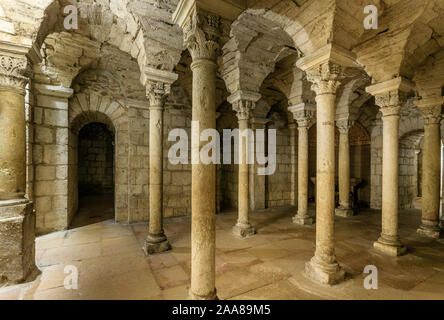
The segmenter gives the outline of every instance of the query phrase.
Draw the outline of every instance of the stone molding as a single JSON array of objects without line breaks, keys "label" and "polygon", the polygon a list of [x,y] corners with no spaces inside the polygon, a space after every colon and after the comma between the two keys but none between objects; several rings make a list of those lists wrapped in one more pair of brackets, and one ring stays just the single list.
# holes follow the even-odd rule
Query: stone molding
[{"label": "stone molding", "polygon": [[60,87],[62,86],[56,86],[41,84],[34,83],[34,89],[38,91],[39,93],[43,95],[61,98],[68,99],[74,94],[74,90],[70,88]]}]

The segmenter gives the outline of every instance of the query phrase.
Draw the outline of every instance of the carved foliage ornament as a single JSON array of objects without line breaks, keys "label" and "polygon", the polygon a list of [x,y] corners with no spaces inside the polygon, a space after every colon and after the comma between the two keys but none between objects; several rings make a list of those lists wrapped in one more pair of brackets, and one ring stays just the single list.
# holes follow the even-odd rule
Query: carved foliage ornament
[{"label": "carved foliage ornament", "polygon": [[220,34],[220,17],[200,10],[199,13],[194,12],[189,20],[184,27],[185,43],[194,61],[197,59],[208,59],[214,61],[216,60],[217,54],[220,48],[218,41]]},{"label": "carved foliage ornament", "polygon": [[350,130],[350,129],[353,125],[353,121],[347,120],[340,120],[336,122],[336,125],[338,129],[341,134],[348,134]]},{"label": "carved foliage ornament", "polygon": [[336,94],[336,90],[340,85],[340,81],[343,76],[343,67],[335,63],[331,62],[327,62],[322,64],[311,70],[307,71],[307,79],[313,83],[312,89],[317,95],[328,94]]},{"label": "carved foliage ornament", "polygon": [[420,108],[421,112],[423,116],[425,125],[436,124],[440,124],[442,118],[441,109],[442,109],[440,105],[439,106],[423,107]]},{"label": "carved foliage ornament", "polygon": [[31,73],[31,69],[28,61],[26,57],[17,57],[1,54],[0,55],[0,86],[9,86],[18,87],[24,89],[29,79]]},{"label": "carved foliage ornament", "polygon": [[171,89],[171,85],[162,82],[154,81],[149,81],[146,91],[150,104],[150,108],[163,108],[163,107]]},{"label": "carved foliage ornament", "polygon": [[297,122],[299,128],[308,128],[313,122],[315,114],[315,112],[310,110],[303,110],[295,112],[294,113],[294,118]]},{"label": "carved foliage ornament", "polygon": [[406,103],[407,99],[407,93],[400,91],[392,91],[384,94],[376,95],[375,98],[376,105],[380,106],[383,117],[392,116],[399,116],[402,105]]},{"label": "carved foliage ornament", "polygon": [[251,114],[255,107],[255,102],[248,100],[243,100],[241,99],[233,103],[233,110],[238,113],[237,114],[238,120],[249,120]]}]

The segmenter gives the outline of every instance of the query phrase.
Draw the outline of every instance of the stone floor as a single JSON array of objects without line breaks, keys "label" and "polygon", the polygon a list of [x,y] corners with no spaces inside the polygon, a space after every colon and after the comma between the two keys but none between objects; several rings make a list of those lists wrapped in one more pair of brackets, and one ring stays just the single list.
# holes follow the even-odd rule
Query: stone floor
[{"label": "stone floor", "polygon": [[[244,240],[233,238],[230,231],[236,220],[236,212],[227,212],[217,216],[217,256],[216,260],[218,296],[222,299],[444,299],[444,240],[436,241],[418,237],[415,232],[420,220],[420,212],[416,210],[403,211],[400,215],[400,228],[403,241],[409,248],[409,255],[393,259],[382,255],[372,249],[372,244],[380,232],[380,213],[369,210],[349,219],[336,218],[336,248],[338,259],[347,272],[347,281],[332,287],[316,284],[303,275],[304,265],[313,255],[315,244],[315,227],[300,227],[290,223],[295,208],[284,208],[251,213],[251,220],[259,232],[256,236]],[[36,241],[37,262],[42,274],[32,283],[0,289],[0,299],[186,299],[190,278],[190,217],[168,219],[165,223],[165,231],[173,247],[171,252],[145,258],[141,250],[142,243],[147,233],[147,224],[139,224],[128,226],[116,224],[109,220],[71,230],[39,237]],[[366,290],[363,285],[366,276],[363,272],[365,265],[376,265],[379,271],[379,290]],[[63,285],[65,276],[64,269],[68,265],[76,266],[79,271],[79,290],[66,290]]]}]

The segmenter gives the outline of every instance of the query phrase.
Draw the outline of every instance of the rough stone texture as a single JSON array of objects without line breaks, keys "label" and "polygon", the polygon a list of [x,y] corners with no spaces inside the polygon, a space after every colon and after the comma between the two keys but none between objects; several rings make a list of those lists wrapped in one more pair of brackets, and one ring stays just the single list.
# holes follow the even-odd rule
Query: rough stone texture
[{"label": "rough stone texture", "polygon": [[34,243],[35,216],[32,203],[25,200],[11,200],[9,201],[0,201],[0,284],[14,284],[26,281],[32,281],[38,273],[35,263],[35,241]]}]

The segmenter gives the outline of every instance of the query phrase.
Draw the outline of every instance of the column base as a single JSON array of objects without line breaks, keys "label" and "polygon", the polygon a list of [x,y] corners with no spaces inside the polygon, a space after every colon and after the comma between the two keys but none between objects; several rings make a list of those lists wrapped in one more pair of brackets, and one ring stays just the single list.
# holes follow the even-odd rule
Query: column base
[{"label": "column base", "polygon": [[335,209],[335,215],[341,217],[347,218],[355,216],[354,215],[354,211],[352,209],[348,208],[339,207]]},{"label": "column base", "polygon": [[333,263],[329,264],[321,262],[319,262],[317,258],[313,257],[310,261],[306,263],[305,268],[305,273],[307,277],[316,282],[324,284],[333,285],[337,284],[341,282],[345,279],[345,272],[338,263]]},{"label": "column base", "polygon": [[165,252],[171,250],[171,246],[168,241],[166,237],[162,232],[161,234],[155,235],[149,234],[147,238],[144,243],[143,250],[146,256],[147,255],[151,255],[160,253]]},{"label": "column base", "polygon": [[219,298],[217,296],[217,291],[215,288],[214,292],[206,296],[203,296],[195,294],[190,289],[189,292],[189,300],[219,300]]},{"label": "column base", "polygon": [[381,236],[373,245],[375,249],[387,255],[392,256],[394,257],[403,255],[407,252],[407,248],[397,239],[391,239],[387,240],[385,236]]},{"label": "column base", "polygon": [[12,285],[27,282],[33,281],[40,272],[35,263],[35,226],[36,220],[33,208],[33,203],[25,199],[0,201],[0,284]]},{"label": "column base", "polygon": [[294,216],[292,220],[294,224],[301,225],[313,225],[314,223],[314,219],[307,215],[302,215],[296,214],[298,215]]},{"label": "column base", "polygon": [[238,223],[233,227],[232,231],[234,235],[241,238],[245,238],[250,237],[256,234],[256,230],[250,224],[246,224]]},{"label": "column base", "polygon": [[441,229],[438,225],[434,226],[431,226],[422,224],[418,230],[417,228],[417,233],[421,236],[427,237],[430,238],[439,239],[442,237],[443,233]]}]

